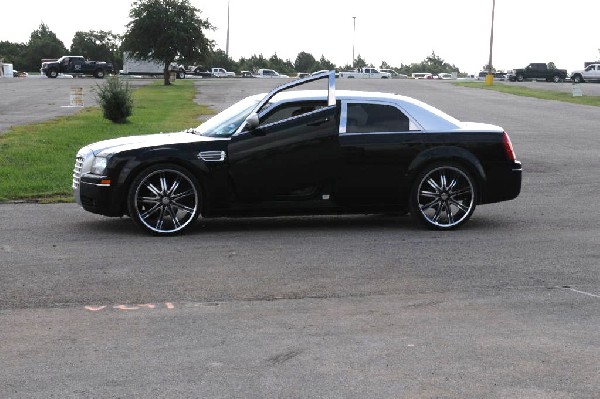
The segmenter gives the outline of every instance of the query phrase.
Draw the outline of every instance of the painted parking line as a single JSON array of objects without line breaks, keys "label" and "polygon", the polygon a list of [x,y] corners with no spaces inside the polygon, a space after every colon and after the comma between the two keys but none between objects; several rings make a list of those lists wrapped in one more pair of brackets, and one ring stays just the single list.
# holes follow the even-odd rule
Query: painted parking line
[{"label": "painted parking line", "polygon": [[562,286],[561,288],[577,293],[585,295],[596,298],[600,298],[600,295],[598,295],[583,291],[575,289],[569,286]]},{"label": "painted parking line", "polygon": [[92,305],[85,306],[84,309],[92,312],[96,312],[106,310],[117,310],[126,311],[139,310],[162,309],[174,309],[175,307],[172,302],[165,302],[157,304],[152,303],[132,305],[128,304],[118,304],[109,306],[107,305],[94,306]]}]

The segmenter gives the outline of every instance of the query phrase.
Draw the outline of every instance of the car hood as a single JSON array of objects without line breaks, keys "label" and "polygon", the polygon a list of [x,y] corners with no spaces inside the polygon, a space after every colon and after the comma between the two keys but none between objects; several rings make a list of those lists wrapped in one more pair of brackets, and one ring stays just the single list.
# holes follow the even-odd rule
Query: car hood
[{"label": "car hood", "polygon": [[96,156],[104,156],[130,150],[146,147],[153,147],[165,145],[224,140],[223,138],[217,138],[201,136],[192,133],[182,132],[164,133],[134,136],[129,136],[106,140],[90,144],[80,150],[79,153],[83,154],[87,154],[91,152]]}]

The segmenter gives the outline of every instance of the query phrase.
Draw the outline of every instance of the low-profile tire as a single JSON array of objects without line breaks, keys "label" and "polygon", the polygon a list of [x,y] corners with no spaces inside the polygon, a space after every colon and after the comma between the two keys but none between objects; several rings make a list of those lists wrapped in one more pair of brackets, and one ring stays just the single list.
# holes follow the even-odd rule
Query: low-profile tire
[{"label": "low-profile tire", "polygon": [[447,162],[449,163],[437,163],[424,168],[416,177],[411,190],[410,205],[411,216],[433,229],[446,230],[454,229],[467,221],[473,213],[476,207],[477,187],[475,180],[466,168],[458,164]]},{"label": "low-profile tire", "polygon": [[171,235],[180,233],[189,228],[197,220],[201,207],[201,192],[200,185],[197,180],[188,170],[173,164],[158,164],[145,169],[133,180],[128,193],[128,208],[130,217],[140,226],[149,232],[156,235]]}]

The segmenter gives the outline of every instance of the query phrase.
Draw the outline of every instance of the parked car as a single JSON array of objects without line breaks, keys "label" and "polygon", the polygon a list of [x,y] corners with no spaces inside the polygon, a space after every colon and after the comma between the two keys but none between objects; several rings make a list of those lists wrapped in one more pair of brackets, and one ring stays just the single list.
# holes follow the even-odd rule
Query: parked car
[{"label": "parked car", "polygon": [[395,70],[391,69],[380,69],[380,72],[385,73],[389,73],[391,78],[396,79],[407,79],[408,77],[408,75],[402,74],[397,73]]},{"label": "parked car", "polygon": [[[128,215],[147,232],[159,235],[171,235],[189,229],[198,217],[268,216],[310,214],[365,214],[409,211],[417,220],[432,228],[446,230],[458,227],[469,219],[478,205],[514,199],[520,194],[522,169],[507,133],[500,127],[482,123],[462,122],[423,102],[399,94],[335,90],[335,77],[333,72],[288,82],[267,93],[244,98],[194,129],[182,132],[126,137],[98,142],[84,147],[77,152],[72,184],[76,202],[88,211],[108,216]],[[289,90],[301,85],[327,77],[327,90]]]},{"label": "parked car", "polygon": [[252,78],[256,77],[251,73],[253,72],[243,70],[242,72],[241,70],[240,76],[243,78]]}]

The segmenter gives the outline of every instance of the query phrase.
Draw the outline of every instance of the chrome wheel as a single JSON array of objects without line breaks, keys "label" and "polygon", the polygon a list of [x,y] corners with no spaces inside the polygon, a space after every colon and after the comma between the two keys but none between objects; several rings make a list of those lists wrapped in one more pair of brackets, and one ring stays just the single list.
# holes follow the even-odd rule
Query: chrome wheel
[{"label": "chrome wheel", "polygon": [[200,205],[200,195],[196,179],[186,170],[174,165],[164,165],[149,168],[140,174],[133,183],[130,190],[128,207],[131,217],[142,227],[155,234],[165,235],[178,233],[182,231],[195,221],[199,213]]},{"label": "chrome wheel", "polygon": [[413,215],[429,226],[439,229],[452,229],[467,221],[474,211],[476,204],[476,189],[473,180],[468,172],[458,165],[439,165],[430,168],[421,173],[417,179],[411,197],[411,208]]}]

